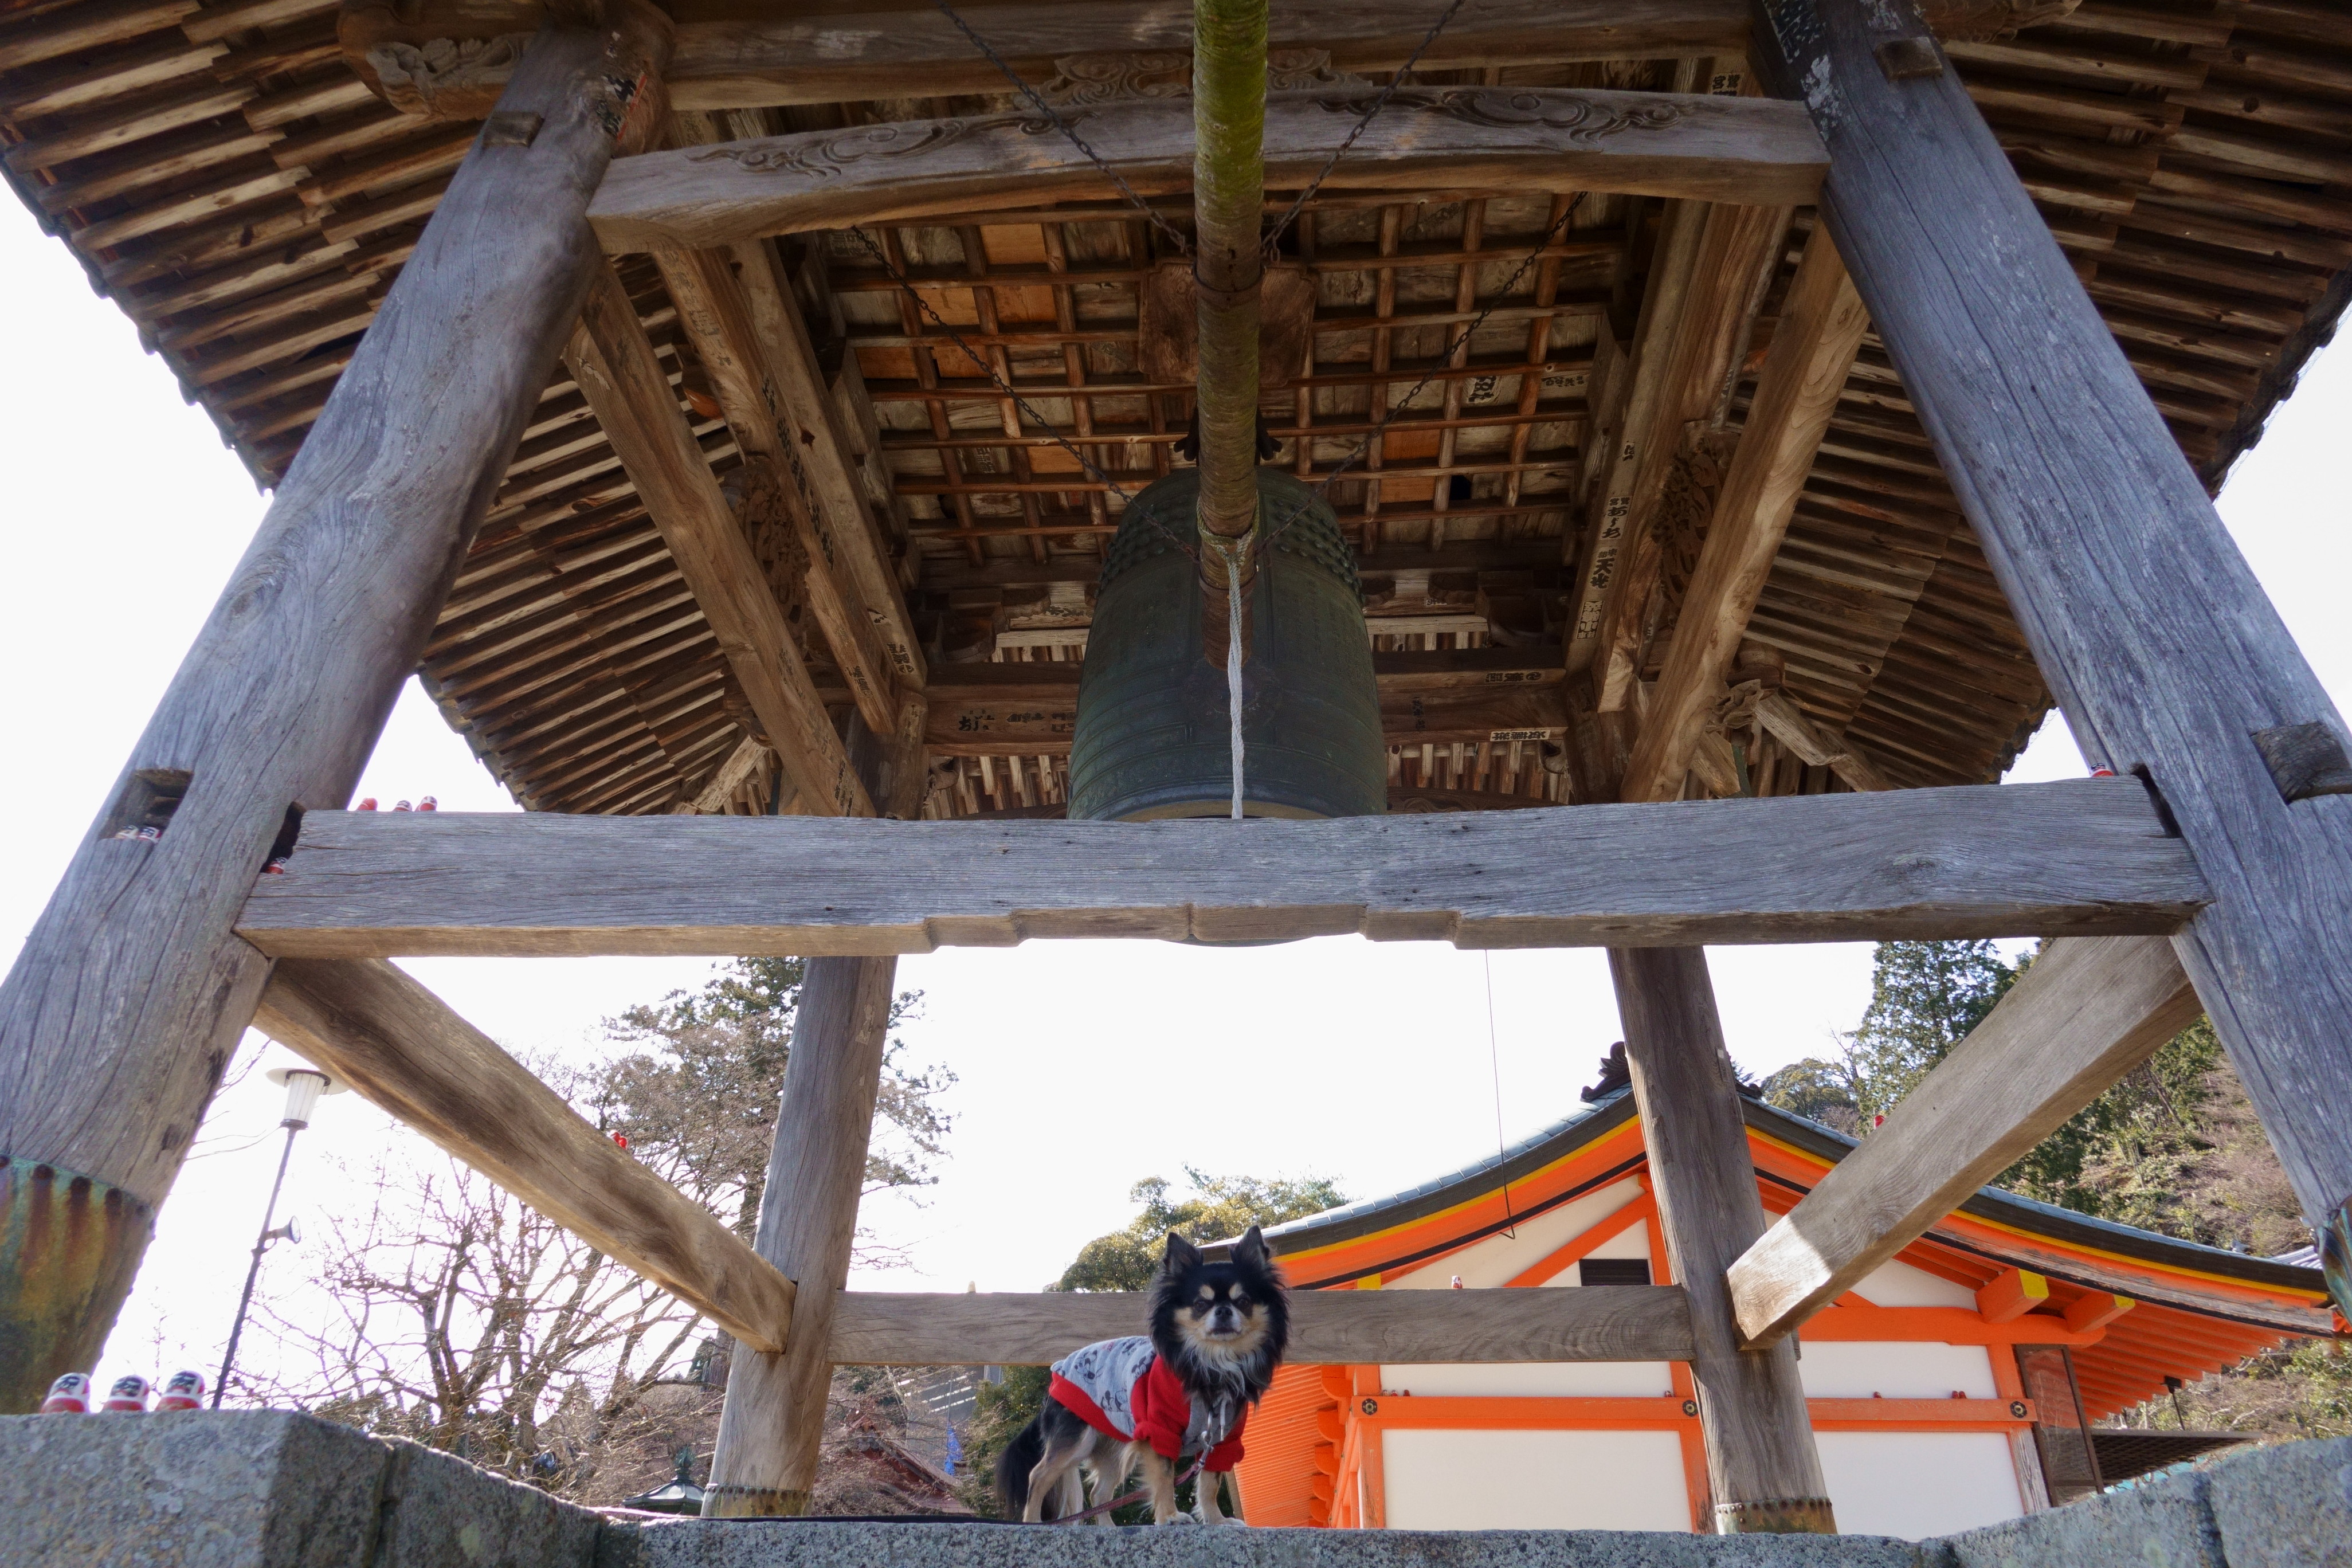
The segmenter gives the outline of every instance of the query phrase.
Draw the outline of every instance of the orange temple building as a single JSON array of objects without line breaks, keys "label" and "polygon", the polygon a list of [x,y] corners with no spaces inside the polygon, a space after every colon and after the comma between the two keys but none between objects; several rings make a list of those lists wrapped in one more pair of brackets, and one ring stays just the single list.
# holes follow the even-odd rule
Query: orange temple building
[{"label": "orange temple building", "polygon": [[[2094,1428],[2093,1424],[2290,1338],[2332,1331],[2320,1269],[2187,1243],[1985,1188],[1803,1328],[1800,1368],[1832,1500],[1843,1531],[1922,1538],[2012,1519],[2231,1441],[2221,1434]],[[1695,1389],[1682,1363],[1286,1365],[1251,1425],[1241,1479],[1253,1523],[1404,1529],[1586,1528],[1677,1531],[1703,1528],[1708,1500]],[[1541,1289],[1672,1282],[1633,1094],[1621,1089],[1501,1155],[1409,1191],[1298,1220],[1270,1234],[1297,1289]],[[1755,1177],[1768,1215],[1786,1214],[1854,1143],[1826,1127],[1751,1099],[1744,1103]]]}]

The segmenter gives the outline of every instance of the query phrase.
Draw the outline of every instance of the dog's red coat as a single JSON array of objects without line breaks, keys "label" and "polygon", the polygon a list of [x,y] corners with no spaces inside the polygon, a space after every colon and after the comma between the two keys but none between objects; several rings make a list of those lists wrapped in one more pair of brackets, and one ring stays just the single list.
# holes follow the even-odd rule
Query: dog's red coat
[{"label": "dog's red coat", "polygon": [[[1160,1457],[1171,1460],[1180,1457],[1191,1414],[1190,1401],[1181,1384],[1163,1358],[1155,1354],[1144,1374],[1135,1383],[1129,1404],[1136,1417],[1136,1431],[1121,1432],[1082,1387],[1055,1372],[1050,1382],[1050,1395],[1097,1430],[1122,1441],[1143,1440]],[[1238,1415],[1232,1431],[1209,1451],[1203,1468],[1210,1473],[1230,1472],[1244,1457],[1241,1437],[1248,1417],[1245,1405]]]}]

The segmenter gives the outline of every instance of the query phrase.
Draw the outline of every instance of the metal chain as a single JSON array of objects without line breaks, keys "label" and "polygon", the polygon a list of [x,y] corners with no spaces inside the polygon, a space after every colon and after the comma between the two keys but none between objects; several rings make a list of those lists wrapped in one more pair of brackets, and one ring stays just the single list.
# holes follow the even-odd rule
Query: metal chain
[{"label": "metal chain", "polygon": [[1376,96],[1372,103],[1303,191],[1274,224],[1262,244],[1264,257],[1268,263],[1276,258],[1280,238],[1307,204],[1315,195],[1340,159],[1356,143],[1461,7],[1465,0],[1451,0],[1400,68]]},{"label": "metal chain", "polygon": [[[984,356],[945,321],[881,247],[861,228],[852,227],[845,231],[869,253],[896,284],[940,330],[1029,421],[1079,463],[1083,470],[1118,498],[1125,507],[1136,499],[1076,446],[1063,437],[1039,411],[995,370],[990,360]],[[1197,562],[1199,553],[1192,544],[1153,519],[1146,519],[1182,553]]]},{"label": "metal chain", "polygon": [[[1437,358],[1435,363],[1406,395],[1385,410],[1365,439],[1350,456],[1322,479],[1312,494],[1320,500],[1332,485],[1367,457],[1386,429],[1433,380],[1493,313],[1504,304],[1530,268],[1536,265],[1580,207],[1584,193],[1576,195],[1502,286],[1490,303],[1458,333]],[[1267,549],[1307,512],[1311,502],[1299,505],[1273,528],[1259,534],[1252,547],[1254,554]]]},{"label": "metal chain", "polygon": [[1188,256],[1192,252],[1190,239],[1150,205],[1131,186],[1128,181],[970,25],[944,0],[932,0],[937,9],[997,68],[1015,89],[1096,166],[1146,218],[1174,246],[1179,255]]}]

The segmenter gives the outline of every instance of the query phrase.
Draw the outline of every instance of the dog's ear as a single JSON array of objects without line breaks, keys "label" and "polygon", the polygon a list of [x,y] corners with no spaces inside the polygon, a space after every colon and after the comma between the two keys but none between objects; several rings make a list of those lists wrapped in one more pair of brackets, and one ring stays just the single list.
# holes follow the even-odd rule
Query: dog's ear
[{"label": "dog's ear", "polygon": [[1270,1268],[1269,1253],[1259,1226],[1254,1223],[1234,1247],[1232,1256],[1237,1265],[1255,1270],[1263,1271]]},{"label": "dog's ear", "polygon": [[1202,1263],[1203,1257],[1200,1250],[1179,1233],[1171,1230],[1168,1235],[1161,1269],[1164,1274],[1173,1276]]}]

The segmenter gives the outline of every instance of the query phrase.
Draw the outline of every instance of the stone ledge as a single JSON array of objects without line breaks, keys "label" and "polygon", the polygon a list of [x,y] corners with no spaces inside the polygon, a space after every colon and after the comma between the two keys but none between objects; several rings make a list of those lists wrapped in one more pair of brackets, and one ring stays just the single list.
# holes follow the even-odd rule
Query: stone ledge
[{"label": "stone ledge", "polygon": [[1980,1531],[1917,1543],[1867,1537],[1709,1537],[1592,1531],[1405,1532],[1301,1530],[1037,1528],[981,1524],[610,1521],[443,1454],[291,1412],[194,1412],[166,1415],[0,1417],[0,1568],[2352,1568],[2352,1438],[2246,1450],[2204,1469]]},{"label": "stone ledge", "polygon": [[1727,1537],[1589,1531],[1409,1531],[1173,1527],[1025,1527],[1000,1524],[895,1524],[680,1521],[611,1529],[596,1568],[1922,1568],[1919,1548],[1909,1542],[1868,1537],[1771,1536]]},{"label": "stone ledge", "polygon": [[0,1568],[592,1568],[602,1517],[438,1452],[292,1412],[207,1412],[0,1417]]}]

